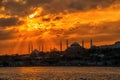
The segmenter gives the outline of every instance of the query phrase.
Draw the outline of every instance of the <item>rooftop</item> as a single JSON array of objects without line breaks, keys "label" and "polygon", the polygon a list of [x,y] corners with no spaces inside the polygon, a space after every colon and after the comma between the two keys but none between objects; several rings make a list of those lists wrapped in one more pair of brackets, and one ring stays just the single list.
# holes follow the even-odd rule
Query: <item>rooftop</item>
[{"label": "rooftop", "polygon": [[77,42],[75,42],[71,44],[71,47],[80,47],[80,44]]}]

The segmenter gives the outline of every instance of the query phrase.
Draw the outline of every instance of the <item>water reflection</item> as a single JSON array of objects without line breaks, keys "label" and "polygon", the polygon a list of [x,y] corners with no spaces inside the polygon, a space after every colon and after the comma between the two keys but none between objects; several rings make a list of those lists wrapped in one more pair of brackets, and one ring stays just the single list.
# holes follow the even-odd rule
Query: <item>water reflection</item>
[{"label": "water reflection", "polygon": [[120,76],[120,68],[117,68],[113,67],[115,68],[109,67],[110,68],[106,67],[107,68],[101,67],[88,67],[90,68],[86,67],[20,67],[22,68],[18,67],[13,67],[9,68],[10,67],[6,68],[0,68],[0,80],[119,80]]}]

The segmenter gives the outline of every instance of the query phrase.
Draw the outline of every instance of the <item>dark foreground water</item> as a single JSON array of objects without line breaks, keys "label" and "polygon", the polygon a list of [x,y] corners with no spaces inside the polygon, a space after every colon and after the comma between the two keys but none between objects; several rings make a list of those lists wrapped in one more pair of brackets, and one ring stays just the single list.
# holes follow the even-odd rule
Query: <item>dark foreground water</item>
[{"label": "dark foreground water", "polygon": [[18,68],[13,67],[9,67],[7,68],[0,68],[0,80],[120,80],[120,68],[116,67],[16,67]]}]

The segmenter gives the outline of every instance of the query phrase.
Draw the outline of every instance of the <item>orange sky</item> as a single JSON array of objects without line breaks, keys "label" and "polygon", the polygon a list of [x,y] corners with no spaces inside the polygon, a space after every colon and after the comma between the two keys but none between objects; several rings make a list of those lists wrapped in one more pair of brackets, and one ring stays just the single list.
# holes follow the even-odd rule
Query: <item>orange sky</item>
[{"label": "orange sky", "polygon": [[88,49],[90,39],[93,39],[94,43],[94,45],[98,45],[111,44],[115,42],[116,41],[120,40],[120,16],[120,1],[118,0],[0,0],[0,55],[7,54],[13,54],[20,53],[18,54],[28,53],[28,45],[31,41],[32,45],[33,43],[34,49],[38,49],[43,43],[44,45],[44,50],[49,52],[50,48],[57,48],[59,51],[59,43],[61,39],[63,42],[63,49],[65,49],[65,41],[68,39],[71,45],[75,40],[81,44],[81,40],[85,40],[85,45]]}]

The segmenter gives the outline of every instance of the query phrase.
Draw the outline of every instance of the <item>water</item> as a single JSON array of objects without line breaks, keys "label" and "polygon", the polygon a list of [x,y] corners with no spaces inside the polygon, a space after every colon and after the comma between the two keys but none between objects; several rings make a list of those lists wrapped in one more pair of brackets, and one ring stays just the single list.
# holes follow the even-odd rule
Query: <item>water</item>
[{"label": "water", "polygon": [[120,80],[120,68],[116,67],[9,67],[5,68],[0,68],[0,80]]}]

